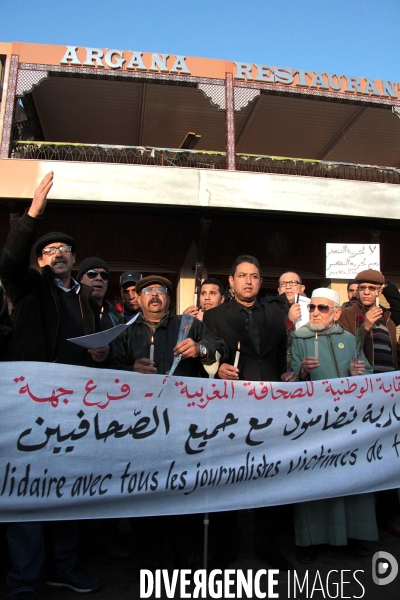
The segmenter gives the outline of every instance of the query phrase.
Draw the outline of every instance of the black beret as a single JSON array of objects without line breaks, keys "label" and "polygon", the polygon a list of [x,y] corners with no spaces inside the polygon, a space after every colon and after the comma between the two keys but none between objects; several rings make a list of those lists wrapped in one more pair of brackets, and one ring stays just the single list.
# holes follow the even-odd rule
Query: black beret
[{"label": "black beret", "polygon": [[89,270],[99,268],[103,268],[109,275],[110,273],[109,269],[105,261],[97,257],[91,257],[83,260],[80,265],[78,270],[77,277],[78,283],[81,277]]},{"label": "black beret", "polygon": [[53,242],[61,242],[67,245],[72,247],[72,253],[75,253],[75,249],[76,245],[75,240],[70,236],[66,234],[61,232],[54,231],[48,233],[43,236],[36,242],[34,246],[35,252],[37,257],[40,257],[42,253],[42,249],[49,244]]}]

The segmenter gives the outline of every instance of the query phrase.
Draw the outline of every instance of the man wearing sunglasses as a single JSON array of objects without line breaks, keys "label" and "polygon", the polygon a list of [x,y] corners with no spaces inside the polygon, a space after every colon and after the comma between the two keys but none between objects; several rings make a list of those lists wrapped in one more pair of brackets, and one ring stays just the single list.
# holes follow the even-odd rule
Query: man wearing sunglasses
[{"label": "man wearing sunglasses", "polygon": [[[339,293],[329,288],[319,288],[313,291],[309,305],[310,321],[294,333],[292,370],[298,374],[300,380],[318,380],[361,375],[365,373],[370,374],[373,370],[362,354],[359,360],[354,359],[356,344],[356,338],[337,324],[341,313]],[[314,562],[316,555],[316,546],[322,544],[346,546],[349,554],[356,557],[367,556],[368,551],[359,540],[378,540],[373,493],[298,503],[295,507],[295,526],[297,553],[297,559],[301,562],[307,564]],[[315,356],[315,347],[316,333],[318,337],[318,357]]]},{"label": "man wearing sunglasses", "polygon": [[91,257],[83,260],[79,267],[77,278],[78,282],[88,286],[92,288],[92,297],[100,307],[100,312],[101,326],[102,330],[107,330],[121,323],[117,311],[109,302],[104,299],[107,292],[110,273],[108,266],[103,260],[97,257]]},{"label": "man wearing sunglasses", "polygon": [[[5,247],[0,254],[0,278],[14,309],[13,335],[7,360],[20,360],[63,363],[84,366],[103,362],[108,354],[109,348],[86,350],[66,340],[67,338],[90,334],[100,330],[99,310],[91,295],[91,288],[79,284],[70,276],[75,260],[75,240],[70,236],[61,232],[51,232],[41,237],[34,246],[41,272],[29,267],[31,250],[47,201],[47,196],[53,184],[53,172],[45,177],[36,190],[31,205],[21,218],[15,220],[7,238]],[[47,532],[50,571],[46,583],[53,587],[64,587],[83,593],[95,591],[100,587],[100,579],[83,574],[77,567],[77,523],[73,521],[63,521],[46,524],[39,522],[9,523],[7,535],[12,566],[7,578],[12,598],[28,600],[35,598],[44,557],[44,528]]]}]

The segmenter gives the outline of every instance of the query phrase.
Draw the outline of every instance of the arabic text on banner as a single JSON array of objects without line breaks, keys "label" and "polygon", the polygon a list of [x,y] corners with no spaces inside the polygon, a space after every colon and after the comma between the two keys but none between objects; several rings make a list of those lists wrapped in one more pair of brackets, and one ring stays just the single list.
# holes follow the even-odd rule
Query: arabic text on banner
[{"label": "arabic text on banner", "polygon": [[41,363],[3,363],[1,372],[2,414],[0,425],[0,516],[3,521],[40,520],[149,515],[221,511],[295,502],[400,487],[400,373],[289,384],[264,382],[228,381],[172,377],[165,382],[164,376]]}]

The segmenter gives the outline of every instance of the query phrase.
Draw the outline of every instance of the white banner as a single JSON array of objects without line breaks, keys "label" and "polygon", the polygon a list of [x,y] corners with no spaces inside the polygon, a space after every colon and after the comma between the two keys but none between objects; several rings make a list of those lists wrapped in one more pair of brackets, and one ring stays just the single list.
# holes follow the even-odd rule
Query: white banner
[{"label": "white banner", "polygon": [[288,503],[357,493],[400,486],[400,373],[291,384],[240,381],[236,382],[174,377],[167,380],[162,376],[43,363],[2,363],[1,377],[0,470],[0,519],[6,521],[68,519],[98,517],[152,515],[229,510]]}]

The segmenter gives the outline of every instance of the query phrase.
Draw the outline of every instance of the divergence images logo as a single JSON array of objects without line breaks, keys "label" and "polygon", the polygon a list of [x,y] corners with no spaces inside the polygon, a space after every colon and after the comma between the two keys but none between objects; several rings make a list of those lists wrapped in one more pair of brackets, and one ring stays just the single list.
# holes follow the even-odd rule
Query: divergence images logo
[{"label": "divergence images logo", "polygon": [[373,555],[372,562],[372,578],[374,583],[378,585],[386,585],[394,581],[398,573],[398,563],[394,556],[387,552],[379,551]]}]

